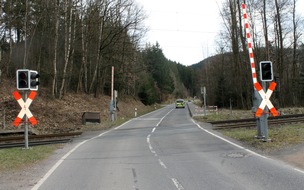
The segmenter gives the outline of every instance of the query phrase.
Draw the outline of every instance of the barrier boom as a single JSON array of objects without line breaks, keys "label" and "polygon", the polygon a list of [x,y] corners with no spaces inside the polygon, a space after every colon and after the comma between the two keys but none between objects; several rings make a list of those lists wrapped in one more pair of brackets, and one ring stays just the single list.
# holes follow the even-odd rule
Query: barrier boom
[{"label": "barrier boom", "polygon": [[255,66],[254,56],[253,49],[253,44],[251,38],[249,26],[248,19],[246,11],[246,6],[243,2],[242,6],[244,21],[245,22],[246,36],[248,43],[249,56],[250,60],[252,76],[254,88],[258,91],[263,100],[262,101],[259,107],[256,112],[256,116],[259,117],[263,114],[263,111],[266,105],[269,109],[273,116],[278,116],[278,112],[277,111],[269,99],[274,89],[275,89],[276,83],[274,82],[271,83],[269,88],[266,93],[265,95],[265,93],[259,82],[257,80],[257,76]]}]

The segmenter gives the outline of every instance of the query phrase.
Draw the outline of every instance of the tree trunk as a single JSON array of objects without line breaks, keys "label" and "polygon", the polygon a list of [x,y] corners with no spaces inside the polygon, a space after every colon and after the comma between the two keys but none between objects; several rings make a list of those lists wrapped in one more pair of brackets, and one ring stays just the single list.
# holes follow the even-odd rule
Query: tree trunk
[{"label": "tree trunk", "polygon": [[[84,92],[88,93],[88,87],[87,65],[87,58],[86,60],[87,54],[87,46],[85,35],[85,31],[87,31],[85,27],[86,26],[83,20],[84,11],[82,11],[81,14],[81,47],[82,51],[81,58],[81,67],[78,80],[78,84],[77,91],[86,91]],[[83,7],[83,1],[81,1],[81,7]]]},{"label": "tree trunk", "polygon": [[298,23],[296,19],[296,0],[293,0],[293,9],[292,13],[293,29],[293,46],[292,63],[292,89],[293,105],[297,105],[298,103],[297,99],[297,95],[298,87],[297,89],[298,83],[297,85],[298,77],[298,76],[296,72],[297,70],[297,65],[296,65],[298,57],[297,54],[298,37],[297,35]]},{"label": "tree trunk", "polygon": [[[93,92],[93,88],[94,84],[97,79],[97,75],[99,71],[100,64],[102,56],[101,53],[101,48],[98,48],[97,58],[94,72],[92,80],[90,85],[89,92],[89,93]],[[103,16],[99,19],[101,19],[100,22],[99,38],[98,41],[98,47],[101,47],[103,31],[104,23],[104,16]],[[105,11],[106,13],[106,10]],[[105,16],[105,13],[104,14]]]},{"label": "tree trunk", "polygon": [[[70,57],[70,53],[72,36],[71,30],[72,26],[72,0],[66,0],[65,5],[65,33],[66,31],[65,40],[65,53],[64,64],[62,81],[60,90],[59,95],[59,99],[62,99],[64,94],[65,83],[67,75],[67,69]],[[68,8],[70,14],[68,18]]]},{"label": "tree trunk", "polygon": [[268,33],[267,19],[266,14],[266,0],[263,0],[263,13],[262,20],[263,24],[264,36],[265,43],[266,53],[266,60],[270,60],[269,46]]},{"label": "tree trunk", "polygon": [[53,73],[52,90],[52,95],[54,98],[57,93],[57,84],[56,86],[57,80],[57,50],[58,46],[59,28],[59,1],[57,0],[55,4],[55,31],[54,46],[54,50],[53,67]]},{"label": "tree trunk", "polygon": [[[279,8],[278,0],[275,0],[276,15],[276,19],[277,29],[276,27],[278,40],[277,42],[278,48],[278,66],[279,74],[281,85],[282,86],[284,86],[286,82],[285,83],[284,70],[284,65],[283,44],[283,39],[281,17],[280,6]],[[284,106],[284,102],[281,102],[285,99],[281,97],[279,97],[279,102],[283,103]]]},{"label": "tree trunk", "polygon": [[25,10],[25,14],[24,29],[24,51],[23,64],[23,68],[26,68],[27,64],[26,65],[27,60],[26,62],[27,58],[27,25],[28,9],[28,0],[26,0],[25,7],[26,5]]}]

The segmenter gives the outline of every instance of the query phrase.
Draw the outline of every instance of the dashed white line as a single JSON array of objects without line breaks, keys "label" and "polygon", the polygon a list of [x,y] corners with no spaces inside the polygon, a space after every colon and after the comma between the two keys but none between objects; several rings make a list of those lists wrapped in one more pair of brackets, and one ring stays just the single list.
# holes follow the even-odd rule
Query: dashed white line
[{"label": "dashed white line", "polygon": [[155,132],[156,129],[160,124],[165,117],[174,110],[175,109],[171,109],[168,113],[165,114],[165,116],[164,115],[152,130],[151,132],[147,137],[147,141],[149,148],[152,154],[153,153],[156,157],[157,155],[155,151],[154,151],[150,141],[151,135],[151,134]]},{"label": "dashed white line", "polygon": [[159,159],[158,160],[161,166],[165,168],[166,169],[167,169],[166,165]]},{"label": "dashed white line", "polygon": [[156,129],[156,127],[154,127],[152,131],[152,133],[154,133]]},{"label": "dashed white line", "polygon": [[171,179],[178,190],[184,190],[183,186],[181,185],[177,179],[173,178],[171,178]]},{"label": "dashed white line", "polygon": [[[158,156],[156,152],[154,151],[150,141],[151,135],[152,133],[153,134],[154,133],[156,129],[167,115],[173,111],[175,109],[173,109],[169,111],[165,116],[160,119],[160,120],[153,129],[152,128],[151,134],[148,135],[147,137],[147,141],[149,148],[151,152],[152,153],[153,153],[155,157],[159,157]],[[176,178],[171,178],[171,179],[173,182],[177,189],[178,190],[184,190],[183,186],[180,183]],[[167,169],[167,167],[163,161],[159,158],[158,159],[158,161],[161,166],[165,169]]]}]

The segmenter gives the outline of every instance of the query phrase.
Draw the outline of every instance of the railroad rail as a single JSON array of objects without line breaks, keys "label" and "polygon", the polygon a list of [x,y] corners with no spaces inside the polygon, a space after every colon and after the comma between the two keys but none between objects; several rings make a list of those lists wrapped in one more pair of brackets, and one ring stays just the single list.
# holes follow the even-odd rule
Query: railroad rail
[{"label": "railroad rail", "polygon": [[[215,130],[233,128],[245,128],[256,127],[256,123],[257,119],[255,118],[251,118],[247,119],[233,120],[217,121],[214,121],[210,122]],[[285,115],[274,117],[269,117],[268,120],[268,125],[271,126],[275,125],[284,124],[295,123],[304,122],[304,114],[297,114],[293,115]]]},{"label": "railroad rail", "polygon": [[[82,134],[82,132],[75,132],[71,133],[54,134],[40,135],[30,135],[28,136],[29,140],[29,146],[34,146],[51,144],[66,143],[72,141],[72,138],[76,136],[78,136]],[[24,146],[24,136],[18,135],[14,135],[12,136],[5,136],[0,137],[0,149],[3,148],[22,147]]]}]

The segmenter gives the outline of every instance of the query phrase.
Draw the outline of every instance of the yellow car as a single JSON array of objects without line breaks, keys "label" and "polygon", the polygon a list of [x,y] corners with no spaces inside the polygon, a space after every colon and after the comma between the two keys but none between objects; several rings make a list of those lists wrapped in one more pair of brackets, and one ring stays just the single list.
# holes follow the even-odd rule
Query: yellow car
[{"label": "yellow car", "polygon": [[185,101],[182,99],[177,99],[175,104],[176,106],[176,108],[185,108]]}]

